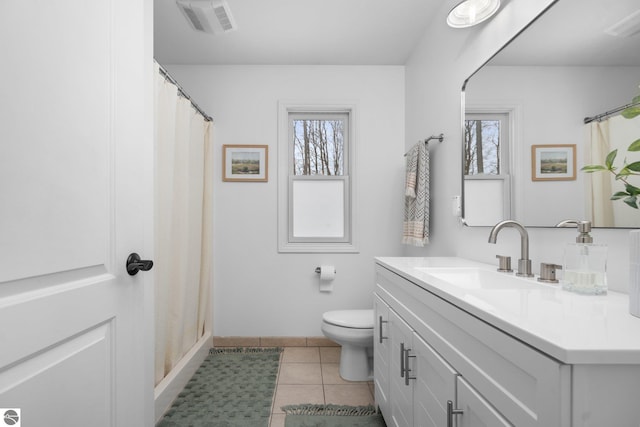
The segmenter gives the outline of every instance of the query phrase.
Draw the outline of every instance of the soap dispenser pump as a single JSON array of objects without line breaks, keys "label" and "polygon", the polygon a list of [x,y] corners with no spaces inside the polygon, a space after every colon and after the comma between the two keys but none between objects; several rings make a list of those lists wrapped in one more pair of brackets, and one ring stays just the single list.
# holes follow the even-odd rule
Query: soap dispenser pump
[{"label": "soap dispenser pump", "polygon": [[597,295],[602,294],[606,294],[607,290],[606,265],[607,257],[607,245],[593,244],[593,239],[590,234],[591,230],[591,221],[566,220],[555,225],[558,227],[563,227],[575,225],[578,230],[578,235],[576,238],[576,243],[567,243],[564,256],[564,279],[562,282],[563,289],[577,293]]},{"label": "soap dispenser pump", "polygon": [[593,243],[593,239],[590,234],[592,226],[590,221],[582,220],[583,221],[573,220],[564,220],[557,224],[556,227],[563,227],[570,226],[574,224],[576,225],[579,234],[576,238],[576,243]]}]

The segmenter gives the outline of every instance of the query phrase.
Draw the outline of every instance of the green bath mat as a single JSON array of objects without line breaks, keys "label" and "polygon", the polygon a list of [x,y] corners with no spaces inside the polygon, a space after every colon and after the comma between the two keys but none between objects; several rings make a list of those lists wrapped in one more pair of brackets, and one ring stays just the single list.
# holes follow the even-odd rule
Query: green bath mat
[{"label": "green bath mat", "polygon": [[285,427],[386,427],[384,420],[380,413],[372,406],[349,406],[308,404],[306,405],[289,405],[281,408],[286,413],[285,422]]},{"label": "green bath mat", "polygon": [[276,384],[281,348],[236,348],[234,349],[213,349],[176,399],[170,408],[156,427],[268,427],[274,391]]}]

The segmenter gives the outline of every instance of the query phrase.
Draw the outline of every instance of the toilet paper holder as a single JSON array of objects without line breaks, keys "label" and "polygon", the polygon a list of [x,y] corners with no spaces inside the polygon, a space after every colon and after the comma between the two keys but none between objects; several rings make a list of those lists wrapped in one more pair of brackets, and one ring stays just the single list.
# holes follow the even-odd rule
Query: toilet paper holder
[{"label": "toilet paper holder", "polygon": [[[319,266],[315,268],[315,273],[320,274],[321,272],[321,267]],[[334,268],[334,273],[336,273],[336,271]]]}]

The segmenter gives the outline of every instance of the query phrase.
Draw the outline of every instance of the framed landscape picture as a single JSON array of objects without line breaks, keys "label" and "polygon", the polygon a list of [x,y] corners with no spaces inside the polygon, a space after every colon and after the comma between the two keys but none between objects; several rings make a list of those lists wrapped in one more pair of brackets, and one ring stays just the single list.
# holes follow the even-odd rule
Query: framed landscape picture
[{"label": "framed landscape picture", "polygon": [[533,145],[531,148],[532,172],[532,181],[551,181],[576,180],[576,144],[558,144],[556,145]]},{"label": "framed landscape picture", "polygon": [[268,145],[223,145],[223,181],[268,182]]}]

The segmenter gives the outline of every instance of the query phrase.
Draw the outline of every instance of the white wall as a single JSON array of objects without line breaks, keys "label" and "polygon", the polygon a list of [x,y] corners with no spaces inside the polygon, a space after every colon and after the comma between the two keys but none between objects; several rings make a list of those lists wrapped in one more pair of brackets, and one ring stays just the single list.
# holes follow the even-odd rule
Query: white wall
[{"label": "white wall", "polygon": [[[407,248],[404,255],[455,255],[495,264],[495,254],[511,255],[515,260],[519,255],[519,235],[514,231],[503,231],[495,245],[488,244],[489,227],[463,227],[451,214],[450,197],[460,193],[461,179],[460,166],[461,160],[461,112],[460,91],[464,80],[552,1],[515,0],[509,1],[493,20],[476,28],[463,30],[449,29],[445,23],[445,15],[456,2],[452,0],[443,3],[438,15],[429,23],[424,38],[413,54],[406,66],[406,146],[410,145],[414,139],[427,132],[438,131],[444,132],[447,138],[432,157],[432,243],[425,249]],[[628,230],[598,230],[592,232],[596,242],[609,244],[608,276],[610,288],[624,291],[628,290]],[[540,262],[562,262],[564,244],[574,240],[575,230],[529,228],[531,256],[536,273]]]},{"label": "white wall", "polygon": [[[221,165],[222,144],[269,144],[269,183],[222,182],[220,167],[215,174],[214,195],[214,336],[322,336],[320,328],[322,313],[328,310],[371,307],[374,282],[374,256],[401,256],[402,193],[404,161],[404,67],[235,66],[168,66],[168,69],[200,106],[214,118],[215,165]],[[356,103],[356,124],[357,152],[356,167],[358,215],[353,221],[359,232],[359,254],[278,254],[277,249],[277,115],[279,100],[316,103],[327,102]],[[333,293],[320,293],[315,268],[322,264],[334,264],[337,270]]]}]

